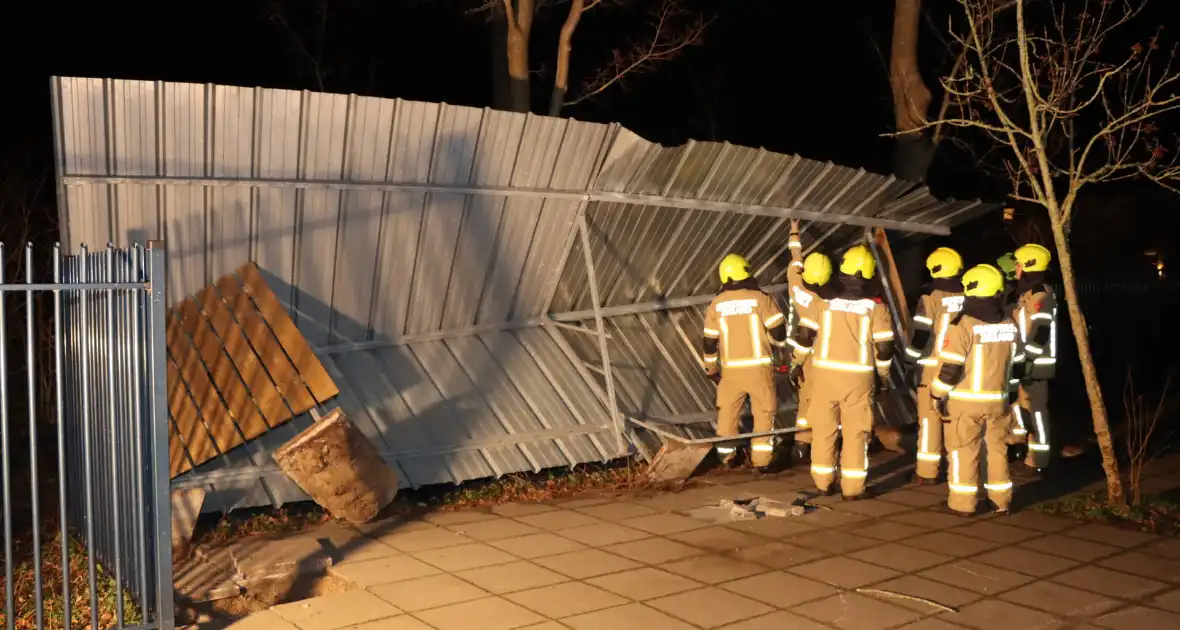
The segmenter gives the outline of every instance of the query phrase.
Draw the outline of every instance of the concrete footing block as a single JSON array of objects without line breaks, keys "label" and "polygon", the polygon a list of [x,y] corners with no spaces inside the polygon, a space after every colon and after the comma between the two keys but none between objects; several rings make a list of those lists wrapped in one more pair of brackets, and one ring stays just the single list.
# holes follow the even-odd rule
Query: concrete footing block
[{"label": "concrete footing block", "polygon": [[398,488],[398,478],[395,472],[386,464],[373,444],[350,422],[342,411],[337,408],[277,450],[272,457],[281,469],[306,493],[335,517],[357,524],[371,520],[394,499]]},{"label": "concrete footing block", "polygon": [[698,467],[712,449],[713,444],[685,444],[673,441],[667,440],[652,460],[647,473],[649,481],[654,484],[659,484],[686,480]]}]

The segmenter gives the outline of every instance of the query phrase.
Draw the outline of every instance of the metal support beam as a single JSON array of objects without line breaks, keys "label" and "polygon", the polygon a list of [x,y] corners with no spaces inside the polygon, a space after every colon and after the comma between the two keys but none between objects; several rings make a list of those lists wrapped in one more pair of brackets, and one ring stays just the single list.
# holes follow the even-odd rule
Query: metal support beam
[{"label": "metal support beam", "polygon": [[[335,344],[315,348],[314,352],[320,356],[406,345],[472,335],[492,334],[551,324],[558,325],[566,323],[583,321],[595,318],[596,312],[605,318],[704,305],[709,303],[716,295],[712,293],[676,298],[667,298],[638,303],[567,312],[541,317],[534,317],[497,324],[482,325],[458,329],[450,329],[411,335],[406,335],[391,339]],[[785,282],[764,286],[763,291],[770,294],[786,292],[788,286]]]},{"label": "metal support beam", "polygon": [[719,201],[627,193],[597,192],[540,188],[483,186],[430,183],[258,178],[155,176],[126,175],[116,176],[75,174],[62,176],[60,180],[67,186],[98,184],[190,185],[209,187],[255,187],[334,190],[398,191],[489,196],[506,196],[637,205],[789,218],[825,223],[834,223],[865,227],[880,227],[936,235],[949,235],[951,230],[943,225],[867,217],[774,205]]},{"label": "metal support beam", "polygon": [[607,409],[616,435],[618,452],[623,452],[625,438],[616,396],[614,380],[611,366],[604,319],[600,304],[600,299],[587,222],[584,214],[578,216],[578,225],[593,308],[592,313],[598,333],[598,340],[607,397]]}]

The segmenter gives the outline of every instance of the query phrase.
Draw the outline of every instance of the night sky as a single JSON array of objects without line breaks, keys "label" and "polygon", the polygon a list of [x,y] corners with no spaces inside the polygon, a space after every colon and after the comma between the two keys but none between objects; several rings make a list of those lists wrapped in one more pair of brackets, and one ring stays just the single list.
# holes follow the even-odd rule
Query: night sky
[{"label": "night sky", "polygon": [[[563,114],[586,120],[619,122],[645,137],[669,145],[690,140],[721,140],[888,173],[893,121],[887,71],[893,2],[860,0],[682,0],[683,9],[712,20],[701,45],[589,101],[567,109]],[[40,190],[35,205],[52,217],[53,190],[29,184],[39,175],[51,177],[52,152],[48,78],[55,74],[316,89],[316,83],[294,39],[316,37],[321,0],[206,0],[202,2],[155,2],[83,3],[50,0],[26,4],[0,21],[0,43],[7,63],[3,86],[5,113],[0,119],[0,158],[3,162],[4,198],[14,204]],[[331,71],[323,82],[327,91],[481,106],[491,105],[491,47],[487,20],[469,11],[479,0],[326,0],[329,11],[322,58]],[[1117,222],[1083,216],[1080,220],[1124,232],[1125,264],[1138,270],[1145,247],[1174,252],[1178,203],[1172,196],[1134,186],[1101,191],[1092,203],[1120,208]],[[618,49],[648,32],[648,13],[660,0],[630,0],[624,8],[596,9],[585,15],[575,37],[570,84],[572,93]],[[941,149],[930,181],[937,195],[1003,200],[1003,183],[986,183],[964,157]],[[566,11],[561,5],[539,13],[532,37],[533,112],[545,112],[553,74],[556,36]],[[928,85],[933,89],[951,61],[943,43],[952,0],[927,0],[920,50]],[[981,234],[994,241],[1007,239],[1000,218],[990,214],[951,239],[969,257],[989,257],[1010,244],[981,243]],[[1140,230],[1143,221],[1156,221],[1162,205],[1167,229]],[[1099,275],[1106,267],[1092,269],[1083,255],[1078,269]],[[279,6],[291,29],[271,17]]]}]

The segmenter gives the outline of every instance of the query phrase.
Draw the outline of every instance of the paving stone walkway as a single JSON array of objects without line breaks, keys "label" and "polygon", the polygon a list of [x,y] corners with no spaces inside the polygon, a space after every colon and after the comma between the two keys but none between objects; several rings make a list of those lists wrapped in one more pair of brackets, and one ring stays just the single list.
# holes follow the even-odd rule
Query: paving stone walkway
[{"label": "paving stone walkway", "polygon": [[[333,544],[336,558],[328,571],[355,584],[351,590],[278,606],[230,625],[235,630],[510,630],[676,630],[724,628],[728,630],[995,630],[1133,630],[1180,628],[1180,540],[1027,512],[967,520],[936,511],[946,487],[895,489],[865,501],[816,500],[825,508],[800,516],[716,525],[677,514],[723,498],[763,496],[789,501],[811,486],[807,473],[798,470],[768,480],[732,474],[707,487],[645,496],[607,495],[541,504],[509,504],[489,509],[431,513],[419,519],[368,524]],[[890,597],[888,593],[923,598],[958,610],[948,613],[921,601]]]}]

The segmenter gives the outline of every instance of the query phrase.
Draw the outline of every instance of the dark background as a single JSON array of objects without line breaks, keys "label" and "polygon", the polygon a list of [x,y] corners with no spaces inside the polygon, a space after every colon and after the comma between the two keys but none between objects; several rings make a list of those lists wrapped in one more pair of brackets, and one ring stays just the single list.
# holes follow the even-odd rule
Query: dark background
[{"label": "dark background", "polygon": [[[618,122],[653,141],[675,145],[688,139],[725,141],[885,172],[890,170],[893,116],[887,73],[893,2],[859,0],[683,0],[683,9],[712,20],[702,44],[562,114],[581,119]],[[273,18],[275,3],[260,0],[88,3],[47,0],[11,6],[0,25],[0,51],[7,62],[0,86],[4,108],[0,121],[0,239],[12,246],[27,238],[43,244],[56,239],[49,90],[51,74],[309,89],[319,87],[296,40],[315,51],[319,33],[318,0],[280,2],[289,29]],[[1157,388],[1173,369],[1180,344],[1170,322],[1180,302],[1174,282],[1160,279],[1144,252],[1151,250],[1170,265],[1178,244],[1180,197],[1152,185],[1130,184],[1091,189],[1077,212],[1071,240],[1096,354],[1113,417],[1119,416],[1120,389],[1131,368]],[[492,97],[492,49],[488,19],[469,12],[476,0],[331,0],[322,44],[326,91],[489,107]],[[1017,206],[1016,219],[1006,223],[997,212],[981,217],[938,242],[927,240],[897,255],[909,265],[908,278],[920,278],[924,252],[941,243],[959,248],[969,264],[987,262],[1025,240],[1049,241],[1042,209]],[[573,94],[596,69],[649,30],[646,11],[659,5],[658,0],[632,0],[629,7],[587,13],[575,36],[570,85]],[[929,182],[938,195],[1004,200],[1006,182],[983,178],[970,158],[951,149],[938,151]],[[533,112],[545,112],[552,82],[556,38],[566,7],[540,12],[532,35]],[[937,78],[949,65],[945,29],[953,0],[928,0],[919,48],[925,77],[938,102]],[[1076,362],[1066,356],[1055,384],[1055,406],[1079,417],[1070,423],[1084,433],[1089,420]],[[1163,22],[1177,23],[1171,1],[1160,0],[1129,36],[1133,40]],[[1067,326],[1062,325],[1063,353],[1071,353]]]}]

